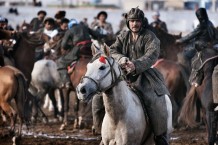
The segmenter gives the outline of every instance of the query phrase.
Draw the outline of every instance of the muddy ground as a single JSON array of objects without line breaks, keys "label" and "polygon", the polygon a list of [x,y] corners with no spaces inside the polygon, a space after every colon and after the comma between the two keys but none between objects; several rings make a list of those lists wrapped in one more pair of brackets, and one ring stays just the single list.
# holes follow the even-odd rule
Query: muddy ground
[{"label": "muddy ground", "polygon": [[[73,111],[70,111],[69,115],[69,124],[66,129],[62,131],[58,129],[62,126],[60,121],[54,121],[54,118],[52,116],[52,112],[48,112],[48,110],[43,108],[44,112],[48,115],[49,122],[46,124],[41,121],[41,119],[38,119],[37,123],[33,124],[30,124],[28,132],[26,126],[23,127],[22,138],[20,142],[21,145],[97,145],[100,143],[101,137],[100,135],[93,135],[92,133],[91,126],[92,122],[90,117],[87,117],[84,121],[81,127],[84,129],[75,129],[73,128],[73,124],[74,118]],[[204,127],[200,127],[202,128],[183,130],[185,129],[175,130],[172,134],[170,140],[170,145],[206,145],[207,143],[207,138]],[[12,139],[13,136],[9,135],[8,131],[9,129],[9,121],[6,123],[2,123],[2,119],[0,116],[0,145],[11,145],[13,144]],[[70,106],[70,110],[73,110],[72,106]]]},{"label": "muddy ground", "polygon": [[[101,139],[100,135],[93,135],[91,129],[73,129],[73,125],[71,124],[68,126],[66,130],[62,131],[59,130],[60,124],[61,123],[50,123],[46,124],[42,123],[37,123],[36,125],[32,126],[30,126],[29,132],[27,132],[25,126],[24,129],[22,139],[20,143],[20,144],[25,145],[95,145],[99,144]],[[182,130],[178,130],[173,132],[171,136],[170,143],[172,145],[206,145],[206,137],[205,128],[201,128],[203,129]],[[2,126],[0,128],[0,144],[3,145],[9,145],[13,144],[12,139],[12,137],[8,135],[8,127]]]}]

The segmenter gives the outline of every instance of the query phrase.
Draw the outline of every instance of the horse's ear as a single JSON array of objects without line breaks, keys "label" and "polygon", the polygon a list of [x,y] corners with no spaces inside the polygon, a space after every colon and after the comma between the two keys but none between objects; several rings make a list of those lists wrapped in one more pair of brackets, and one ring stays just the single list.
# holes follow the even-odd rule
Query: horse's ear
[{"label": "horse's ear", "polygon": [[96,47],[94,43],[92,43],[91,47],[92,55],[94,56],[97,52],[97,51]]},{"label": "horse's ear", "polygon": [[105,42],[103,46],[104,50],[104,54],[108,57],[110,56],[110,48],[109,47]]}]

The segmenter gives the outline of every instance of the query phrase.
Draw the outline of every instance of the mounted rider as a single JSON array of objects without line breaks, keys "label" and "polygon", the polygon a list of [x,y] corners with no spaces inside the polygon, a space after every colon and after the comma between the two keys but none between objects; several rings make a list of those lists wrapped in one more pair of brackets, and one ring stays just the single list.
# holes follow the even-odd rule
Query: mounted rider
[{"label": "mounted rider", "polygon": [[[145,26],[144,15],[143,11],[138,8],[132,8],[125,16],[126,20],[126,24],[129,29],[130,30],[121,32],[121,34],[117,36],[115,43],[111,45],[110,50],[111,55],[117,60],[123,70],[127,73],[126,77],[131,86],[132,86],[141,93],[146,109],[148,115],[153,129],[154,138],[156,145],[168,145],[167,136],[167,119],[168,115],[166,103],[165,99],[165,95],[170,95],[164,83],[163,76],[156,69],[151,67],[155,62],[158,58],[160,49],[160,42],[158,38],[149,30]],[[99,116],[94,116],[99,114],[96,112],[101,110],[97,110],[98,104],[93,104],[93,108],[98,111],[93,110],[94,114],[93,113],[94,121]],[[102,107],[100,103],[102,102],[101,100],[97,101],[94,97],[92,100],[99,104],[100,108]]]},{"label": "mounted rider", "polygon": [[[191,83],[195,87],[197,87],[201,85],[203,80],[204,80],[204,75],[203,68],[202,66],[211,58],[209,58],[203,62],[202,59],[204,54],[212,52],[213,58],[214,56],[217,60],[218,54],[218,52],[214,51],[211,51],[211,49],[216,49],[218,39],[217,38],[216,30],[212,23],[209,19],[205,8],[200,8],[196,11],[196,15],[200,23],[199,24],[195,30],[186,36],[178,40],[177,39],[177,43],[193,42],[193,46],[191,50],[190,50],[185,53],[185,57],[190,57],[188,58],[193,60],[191,65],[192,69],[191,74],[189,79]],[[209,122],[208,123],[210,130],[209,129],[210,137],[212,137],[208,140],[212,140],[214,141],[216,140],[217,128],[217,121],[218,117],[216,107],[218,106],[218,102],[217,98],[218,90],[217,86],[218,82],[218,69],[217,65],[215,68],[210,68],[213,72],[212,78],[206,78],[208,79],[212,79],[212,84],[209,84],[207,84],[207,88],[212,86],[213,96],[213,103],[212,103],[208,106],[207,106],[209,110],[208,113]]]},{"label": "mounted rider", "polygon": [[155,11],[152,16],[152,19],[153,17],[154,21],[150,23],[150,26],[156,28],[156,27],[159,28],[167,33],[168,33],[168,31],[166,23],[164,21],[160,20],[160,15],[159,11]]},{"label": "mounted rider", "polygon": [[[82,24],[79,24],[76,19],[71,19],[69,23],[68,24],[68,29],[65,33],[64,37],[63,37],[61,45],[62,53],[63,54],[57,61],[58,70],[60,74],[61,78],[63,82],[63,86],[70,87],[71,87],[71,83],[69,75],[67,70],[68,66],[70,66],[72,62],[76,62],[79,58],[81,48],[82,49],[90,48],[92,43],[91,39],[91,35],[93,39],[98,39],[103,36],[98,33],[97,32],[92,30],[86,26]],[[90,55],[92,54],[88,54],[86,55]],[[85,53],[89,52],[87,51],[88,52],[83,52]]]},{"label": "mounted rider", "polygon": [[[197,87],[197,86],[201,85],[203,79],[203,75],[200,74],[202,74],[199,70],[196,75],[196,73],[195,69],[197,69],[195,65],[195,62],[199,62],[201,59],[201,51],[209,48],[213,48],[217,42],[218,41],[216,38],[216,30],[213,24],[209,19],[205,8],[200,8],[196,11],[196,15],[200,23],[199,24],[195,30],[186,36],[180,39],[176,40],[176,43],[190,43],[192,44],[190,48],[189,46],[189,50],[185,50],[184,53],[184,57],[190,60],[192,59],[192,72],[190,78],[190,82]],[[196,56],[195,57],[195,58],[192,57]]]}]

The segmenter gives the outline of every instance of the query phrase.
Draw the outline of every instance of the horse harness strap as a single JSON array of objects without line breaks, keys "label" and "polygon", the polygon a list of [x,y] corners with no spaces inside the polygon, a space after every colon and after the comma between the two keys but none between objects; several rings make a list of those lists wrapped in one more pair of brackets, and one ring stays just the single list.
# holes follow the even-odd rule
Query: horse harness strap
[{"label": "horse harness strap", "polygon": [[[112,57],[113,61],[112,64],[109,62],[108,58],[104,58],[108,61],[108,63],[110,66],[110,71],[109,71],[99,80],[97,81],[100,81],[107,77],[109,73],[111,73],[112,81],[111,80],[111,85],[110,85],[107,87],[103,89],[100,89],[98,82],[97,82],[93,79],[91,77],[85,76],[80,80],[83,80],[85,78],[89,79],[94,82],[97,87],[97,92],[104,92],[108,91],[117,84],[121,81],[124,80],[123,75],[122,77],[121,73],[122,75],[121,70],[119,67],[120,75],[121,76],[117,77],[117,73],[116,75],[114,68],[113,70],[113,66],[115,62],[115,61]],[[95,60],[90,61],[92,62]],[[97,58],[98,57],[94,58],[97,59]]]},{"label": "horse harness strap", "polygon": [[90,40],[85,40],[83,41],[78,42],[74,45],[76,46],[83,45],[85,45],[93,42]]}]

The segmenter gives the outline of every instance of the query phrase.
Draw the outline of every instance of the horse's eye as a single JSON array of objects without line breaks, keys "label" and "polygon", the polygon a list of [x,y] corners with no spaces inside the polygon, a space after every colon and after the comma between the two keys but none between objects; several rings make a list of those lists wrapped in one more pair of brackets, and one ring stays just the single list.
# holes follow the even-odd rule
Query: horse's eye
[{"label": "horse's eye", "polygon": [[103,70],[107,67],[103,66],[102,66],[98,69]]}]

